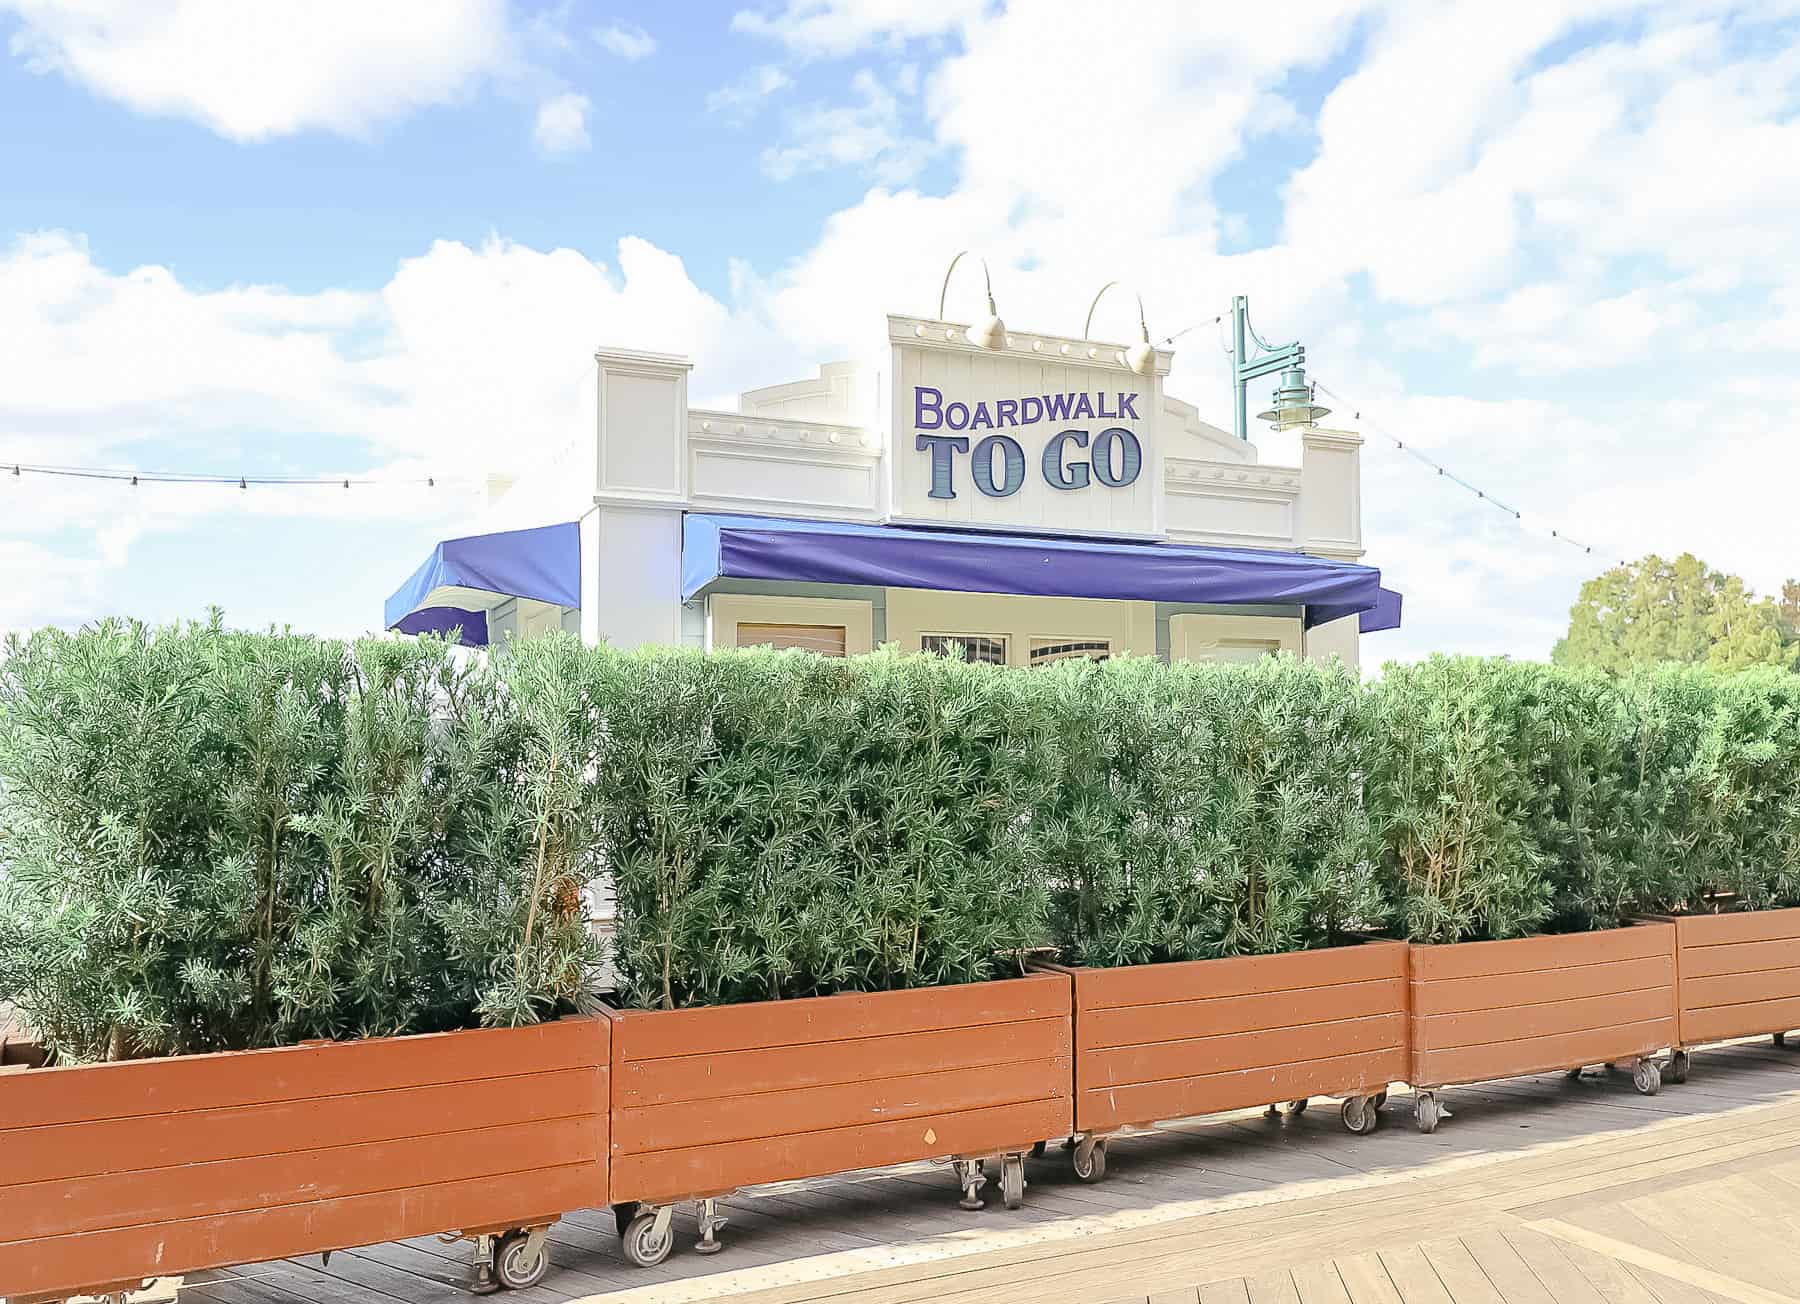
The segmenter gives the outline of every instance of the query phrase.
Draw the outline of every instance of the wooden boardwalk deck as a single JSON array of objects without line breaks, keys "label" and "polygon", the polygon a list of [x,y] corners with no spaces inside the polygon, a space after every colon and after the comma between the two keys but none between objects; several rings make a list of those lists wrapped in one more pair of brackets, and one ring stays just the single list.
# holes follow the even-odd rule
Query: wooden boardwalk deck
[{"label": "wooden boardwalk deck", "polygon": [[[1322,1100],[1299,1119],[1276,1121],[1245,1114],[1166,1127],[1115,1142],[1108,1179],[1098,1187],[1077,1184],[1057,1151],[1030,1166],[1026,1208],[962,1212],[948,1172],[925,1165],[748,1191],[727,1202],[726,1252],[708,1259],[692,1254],[693,1221],[680,1217],[676,1253],[657,1269],[633,1269],[620,1258],[609,1211],[581,1211],[552,1231],[553,1271],[541,1286],[503,1297],[511,1304],[556,1304],[604,1297],[611,1304],[668,1304],[725,1299],[751,1304],[839,1301],[1050,1301],[1329,1304],[1800,1304],[1800,1052],[1776,1050],[1763,1041],[1696,1053],[1693,1080],[1651,1099],[1635,1095],[1627,1075],[1545,1076],[1458,1089],[1445,1096],[1455,1115],[1429,1138],[1411,1127],[1408,1097],[1396,1094],[1380,1133],[1351,1137]],[[211,1304],[443,1304],[469,1295],[468,1248],[423,1240],[338,1253],[323,1267],[315,1257],[195,1276],[182,1297]]]}]

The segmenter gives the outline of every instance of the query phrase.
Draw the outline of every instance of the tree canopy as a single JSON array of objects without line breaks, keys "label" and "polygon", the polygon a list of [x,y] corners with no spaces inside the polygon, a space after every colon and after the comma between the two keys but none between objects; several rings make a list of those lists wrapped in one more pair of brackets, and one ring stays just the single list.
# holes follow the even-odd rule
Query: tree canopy
[{"label": "tree canopy", "polygon": [[1757,596],[1742,578],[1713,569],[1690,553],[1668,560],[1653,553],[1632,564],[1615,567],[1584,583],[1570,613],[1569,633],[1556,645],[1551,658],[1560,665],[1596,668],[1613,672],[1667,662],[1702,664],[1729,671],[1765,664],[1791,669],[1800,666],[1800,581],[1788,580],[1779,599]]}]

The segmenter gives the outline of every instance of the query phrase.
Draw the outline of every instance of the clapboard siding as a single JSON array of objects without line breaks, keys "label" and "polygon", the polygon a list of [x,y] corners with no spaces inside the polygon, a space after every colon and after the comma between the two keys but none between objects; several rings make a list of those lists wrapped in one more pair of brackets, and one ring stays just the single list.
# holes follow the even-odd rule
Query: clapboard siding
[{"label": "clapboard siding", "polygon": [[1076,1001],[1076,1125],[1080,1131],[1100,1131],[1323,1094],[1372,1093],[1405,1076],[1407,947],[1401,942],[1374,943],[1285,954],[1116,968],[1072,970]]},{"label": "clapboard siding", "polygon": [[708,1196],[747,1186],[922,1159],[1010,1151],[1071,1132],[1071,984],[1061,975],[1033,975],[1025,978],[914,991],[866,993],[679,1011],[626,1010],[612,1014],[614,1088],[610,1168],[612,1201],[660,1201]]},{"label": "clapboard siding", "polygon": [[37,1069],[0,1080],[0,1295],[55,1292],[466,1228],[546,1222],[570,1209],[605,1202],[611,1027],[603,1018],[580,1018],[520,1029],[469,1031],[88,1066]]},{"label": "clapboard siding", "polygon": [[1682,1044],[1690,1045],[1800,1028],[1800,908],[1745,913],[1683,917],[1676,920],[1681,1005],[1680,1024]]},{"label": "clapboard siding", "polygon": [[1411,1083],[1432,1087],[1581,1066],[1646,1054],[1675,1044],[1677,1034],[1674,929],[1663,923],[1630,928],[1499,941],[1412,947],[1411,960]]}]

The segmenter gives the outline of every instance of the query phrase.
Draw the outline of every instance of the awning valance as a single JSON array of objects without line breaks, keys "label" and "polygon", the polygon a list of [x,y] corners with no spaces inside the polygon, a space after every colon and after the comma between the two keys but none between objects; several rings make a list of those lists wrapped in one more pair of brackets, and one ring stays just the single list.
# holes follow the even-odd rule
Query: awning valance
[{"label": "awning valance", "polygon": [[1215,604],[1275,604],[1304,606],[1308,626],[1358,613],[1363,631],[1398,626],[1399,595],[1382,589],[1377,568],[1292,553],[1174,544],[1075,539],[853,523],[690,513],[684,523],[682,597],[686,601],[720,578],[885,586],[1010,594]]},{"label": "awning valance", "polygon": [[385,627],[409,634],[445,633],[456,627],[464,644],[485,645],[488,641],[487,615],[510,600],[541,607],[576,609],[580,606],[579,527],[574,522],[444,540],[385,604]]}]

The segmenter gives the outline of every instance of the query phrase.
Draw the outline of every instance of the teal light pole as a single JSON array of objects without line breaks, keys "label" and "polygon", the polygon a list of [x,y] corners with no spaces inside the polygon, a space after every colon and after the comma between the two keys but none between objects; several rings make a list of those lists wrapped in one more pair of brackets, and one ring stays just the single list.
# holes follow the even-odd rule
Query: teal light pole
[{"label": "teal light pole", "polygon": [[[1294,383],[1303,383],[1304,347],[1297,342],[1273,347],[1258,337],[1249,324],[1247,297],[1239,295],[1233,299],[1233,371],[1235,394],[1235,434],[1242,440],[1248,440],[1248,411],[1247,390],[1248,382],[1283,370],[1293,370],[1301,378]],[[1259,354],[1253,359],[1247,358],[1247,344],[1254,342]]]}]

